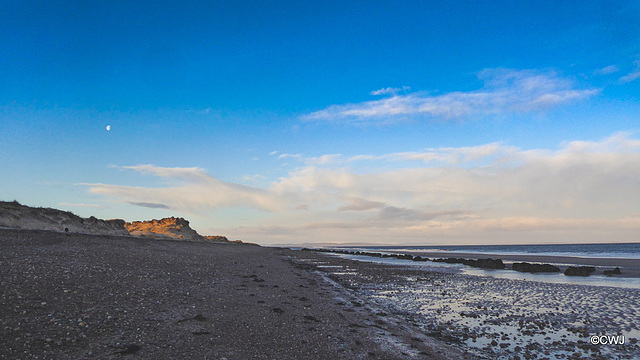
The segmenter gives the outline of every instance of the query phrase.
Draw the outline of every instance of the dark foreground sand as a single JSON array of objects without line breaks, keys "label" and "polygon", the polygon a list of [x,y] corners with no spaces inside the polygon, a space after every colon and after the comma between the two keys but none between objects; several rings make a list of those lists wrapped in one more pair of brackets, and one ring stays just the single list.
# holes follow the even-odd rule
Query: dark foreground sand
[{"label": "dark foreground sand", "polygon": [[195,243],[103,236],[95,236],[1,229],[0,234],[0,359],[111,359],[115,358],[180,359],[460,359],[472,357],[445,343],[425,336],[398,318],[382,312],[330,280],[300,259],[324,255],[247,245]]}]

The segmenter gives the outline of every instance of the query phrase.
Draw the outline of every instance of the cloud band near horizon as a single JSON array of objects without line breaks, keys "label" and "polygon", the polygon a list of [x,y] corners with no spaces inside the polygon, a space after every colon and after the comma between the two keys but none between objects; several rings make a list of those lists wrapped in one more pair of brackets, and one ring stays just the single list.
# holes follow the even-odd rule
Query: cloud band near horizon
[{"label": "cloud band near horizon", "polygon": [[[250,223],[225,223],[217,226],[232,229],[262,228],[266,236],[277,229],[279,242],[288,237],[306,235],[367,238],[383,232],[426,236],[436,233],[446,236],[459,236],[483,233],[519,231],[523,229],[558,229],[578,233],[598,223],[623,229],[640,228],[640,140],[631,138],[629,133],[618,133],[600,141],[572,141],[564,143],[557,149],[522,149],[495,143],[473,147],[428,149],[423,152],[392,154],[375,157],[364,155],[345,157],[348,162],[324,163],[320,168],[312,161],[262,188],[221,181],[200,168],[168,168],[151,165],[126,166],[121,168],[174,181],[170,186],[153,188],[103,184],[85,184],[91,193],[104,195],[109,199],[142,207],[168,209],[197,216],[230,208],[252,208],[267,215]],[[393,161],[403,165],[399,169],[374,173],[359,173],[357,165],[361,161]]]}]

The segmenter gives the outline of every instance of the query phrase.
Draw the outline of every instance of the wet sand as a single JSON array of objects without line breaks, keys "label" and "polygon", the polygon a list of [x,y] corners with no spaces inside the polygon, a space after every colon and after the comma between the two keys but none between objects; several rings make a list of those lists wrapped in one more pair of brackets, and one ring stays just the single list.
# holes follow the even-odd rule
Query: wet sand
[{"label": "wet sand", "polygon": [[[640,359],[640,289],[512,279],[468,275],[451,268],[427,262],[415,262],[395,259],[389,260],[360,256],[355,261],[353,255],[327,254],[324,258],[312,257],[305,261],[313,263],[331,279],[343,285],[366,302],[377,304],[382,311],[402,317],[405,323],[417,326],[423,334],[463,346],[482,359]],[[624,344],[591,344],[591,336],[624,336]]]},{"label": "wet sand", "polygon": [[186,358],[217,359],[473,359],[457,344],[428,336],[415,324],[407,323],[401,315],[382,311],[377,303],[359,295],[343,283],[332,279],[313,262],[326,256],[321,254],[247,245],[184,242],[108,236],[92,236],[39,231],[2,229],[0,233],[0,324],[1,334],[0,358],[111,359],[127,358],[168,359]]}]

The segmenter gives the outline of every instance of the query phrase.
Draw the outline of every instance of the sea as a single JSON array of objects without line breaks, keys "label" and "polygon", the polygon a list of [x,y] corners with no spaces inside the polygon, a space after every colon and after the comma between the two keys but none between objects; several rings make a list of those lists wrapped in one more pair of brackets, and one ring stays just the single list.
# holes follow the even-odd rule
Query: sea
[{"label": "sea", "polygon": [[577,244],[547,244],[525,245],[448,245],[426,246],[338,246],[331,247],[338,249],[361,249],[361,251],[381,251],[406,252],[410,253],[415,252],[438,252],[467,253],[507,255],[530,255],[584,257],[589,258],[607,258],[640,259],[640,242],[636,243],[599,243]]},{"label": "sea", "polygon": [[[328,248],[353,251],[418,254],[428,257],[430,252],[446,252],[456,257],[455,253],[466,254],[477,254],[480,258],[484,253],[489,257],[498,258],[502,255],[530,255],[564,257],[637,260],[640,268],[640,243],[591,243],[587,244],[550,244],[528,245],[466,245],[410,246],[405,245],[395,246],[333,246]],[[560,284],[590,285],[640,289],[640,277],[614,276],[604,276],[600,268],[597,273],[587,277],[576,277],[566,276],[562,273],[539,273],[535,274],[523,273],[511,270],[490,270],[480,269],[458,264],[428,263],[400,260],[393,258],[380,258],[352,255],[341,255],[354,260],[369,262],[379,262],[397,265],[420,266],[437,271],[442,270],[451,270],[469,275]],[[563,264],[550,262],[559,266],[576,266],[570,263]]]}]

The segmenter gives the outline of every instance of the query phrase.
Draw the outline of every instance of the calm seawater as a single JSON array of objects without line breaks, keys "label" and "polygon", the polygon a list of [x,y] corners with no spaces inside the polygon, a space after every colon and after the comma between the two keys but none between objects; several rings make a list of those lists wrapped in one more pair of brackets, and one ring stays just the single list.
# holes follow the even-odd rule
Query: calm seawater
[{"label": "calm seawater", "polygon": [[436,246],[381,246],[339,247],[337,248],[361,249],[367,251],[395,251],[418,252],[443,251],[465,253],[511,254],[518,255],[526,254],[535,255],[567,256],[582,257],[640,259],[640,243],[619,243],[615,244],[609,243],[600,243],[598,244],[551,244],[529,245],[481,245],[477,246],[471,245],[447,246],[446,245]]}]

